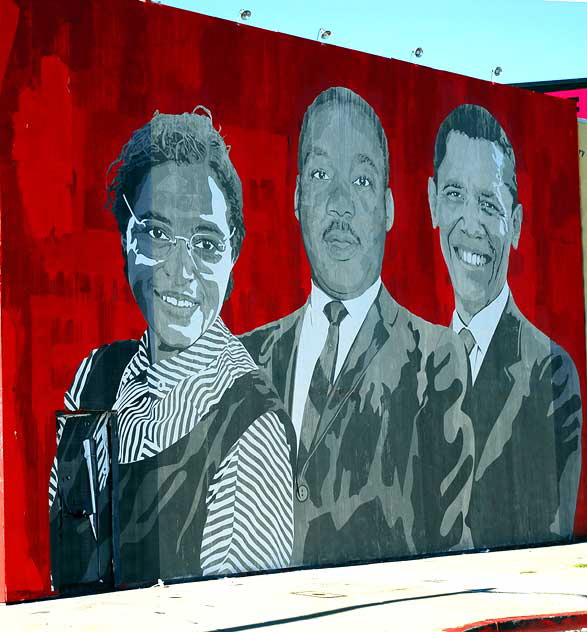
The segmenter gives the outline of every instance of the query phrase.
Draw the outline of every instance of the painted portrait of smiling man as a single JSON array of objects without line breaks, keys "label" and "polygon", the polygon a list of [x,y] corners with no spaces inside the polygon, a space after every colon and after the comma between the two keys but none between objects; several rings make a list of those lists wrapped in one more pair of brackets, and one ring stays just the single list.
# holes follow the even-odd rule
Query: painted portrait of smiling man
[{"label": "painted portrait of smiling man", "polygon": [[517,248],[522,234],[523,210],[519,200],[514,149],[503,127],[486,108],[466,103],[453,110],[442,123],[437,134],[434,153],[434,175],[428,180],[428,195],[433,227],[438,228],[442,250],[454,292],[455,308],[451,326],[462,340],[469,359],[469,383],[462,409],[472,418],[475,434],[474,482],[467,519],[476,548],[562,540],[572,536],[581,462],[582,405],[577,371],[568,353],[527,320],[516,305],[507,281],[510,253]]},{"label": "painted portrait of smiling man", "polygon": [[518,203],[512,161],[497,144],[469,137],[463,133],[449,134],[446,144],[446,152],[439,166],[436,179],[431,185],[433,222],[441,227],[441,246],[459,304],[459,312],[468,318],[472,317],[497,298],[505,284],[511,247],[517,248],[523,217],[522,205]]},{"label": "painted portrait of smiling man", "polygon": [[[93,350],[80,366],[64,399],[67,410],[116,411],[118,434],[117,474],[121,485],[115,491],[120,531],[112,537],[117,539],[120,582],[137,585],[154,577],[181,578],[279,568],[289,565],[293,543],[292,458],[295,449],[291,422],[265,376],[223,322],[219,312],[230,292],[232,272],[244,240],[241,183],[222,137],[213,126],[210,112],[202,107],[180,115],[156,114],[150,122],[134,132],[111,167],[110,206],[118,224],[127,280],[147,325],[142,339],[115,342]],[[66,506],[72,477],[66,478],[65,453],[71,450],[78,427],[71,422],[63,427],[49,489],[52,545],[61,550],[82,548],[70,539],[84,540],[87,551],[97,545],[96,519],[113,520],[106,515],[72,515]],[[100,456],[96,495],[102,494],[111,468],[100,434],[80,438]],[[83,578],[82,561],[52,554],[54,585],[60,586],[60,577],[73,577],[72,567],[81,569],[77,579]]]},{"label": "painted portrait of smiling man", "polygon": [[[293,205],[312,273],[310,297],[299,310],[242,336],[242,341],[260,367],[264,367],[291,415],[299,444],[295,473],[295,523],[294,564],[316,564],[373,559],[470,546],[470,535],[464,520],[471,477],[473,436],[469,418],[462,414],[460,402],[466,383],[466,357],[454,332],[420,319],[398,304],[382,283],[381,272],[386,240],[394,219],[394,204],[389,182],[389,147],[384,129],[373,107],[349,88],[333,87],[320,93],[308,107],[302,121],[298,149],[298,171]],[[457,477],[464,484],[459,488],[444,483]]]}]

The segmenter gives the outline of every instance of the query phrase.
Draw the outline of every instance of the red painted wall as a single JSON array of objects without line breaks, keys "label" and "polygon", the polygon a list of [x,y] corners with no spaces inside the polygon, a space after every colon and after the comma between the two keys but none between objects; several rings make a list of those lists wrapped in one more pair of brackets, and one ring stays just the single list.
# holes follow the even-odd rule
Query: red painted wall
[{"label": "red painted wall", "polygon": [[[5,506],[4,453],[4,421],[3,416],[4,384],[0,377],[0,603],[7,600],[5,567],[6,569],[5,550]],[[1,35],[0,40],[0,91],[3,86],[6,68],[13,43],[18,21],[19,11],[16,5],[10,0],[0,0],[0,15],[2,19],[0,30]],[[0,270],[2,270],[2,248],[1,217],[3,217],[3,180],[0,178]],[[0,359],[1,357],[1,324],[2,320],[0,315]],[[0,273],[0,290],[2,287],[2,277]],[[0,160],[0,171],[4,163]],[[0,376],[2,375],[2,368],[0,362]],[[4,152],[1,157],[4,158]]]},{"label": "red painted wall", "polygon": [[[433,142],[439,125],[451,109],[464,102],[485,105],[504,125],[516,151],[520,195],[525,211],[521,242],[510,261],[509,282],[519,307],[534,324],[568,350],[578,368],[586,403],[584,321],[575,104],[542,95],[347,50],[134,0],[21,0],[0,0],[0,175],[2,254],[2,447],[4,474],[5,544],[0,527],[0,579],[5,565],[8,601],[49,593],[49,551],[47,513],[47,481],[55,443],[55,413],[80,361],[91,349],[110,341],[140,336],[145,325],[125,282],[118,232],[113,219],[105,210],[105,171],[133,130],[145,123],[155,110],[172,113],[190,111],[200,103],[210,108],[232,150],[230,154],[243,183],[247,234],[235,272],[235,289],[222,315],[233,332],[243,332],[287,314],[305,301],[309,288],[309,270],[293,209],[298,133],[304,111],[319,92],[333,85],[345,85],[364,97],[377,111],[390,140],[391,183],[396,205],[396,221],[388,240],[382,279],[398,301],[429,321],[448,324],[453,310],[452,289],[428,209],[426,182],[432,171]],[[576,536],[587,536],[587,478],[584,466],[575,525]]]}]

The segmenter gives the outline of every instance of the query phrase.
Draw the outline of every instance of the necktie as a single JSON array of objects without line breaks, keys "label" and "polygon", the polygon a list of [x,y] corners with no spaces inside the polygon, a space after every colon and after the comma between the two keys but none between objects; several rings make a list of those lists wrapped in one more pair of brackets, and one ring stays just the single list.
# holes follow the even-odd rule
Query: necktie
[{"label": "necktie", "polygon": [[331,387],[334,381],[334,377],[339,339],[339,326],[348,313],[341,301],[332,301],[324,306],[324,312],[329,322],[328,332],[324,346],[314,368],[305,407],[301,431],[301,437],[300,454],[306,454],[310,448]]},{"label": "necktie", "polygon": [[476,344],[476,341],[471,331],[466,328],[462,328],[458,335],[465,347],[468,357]]}]

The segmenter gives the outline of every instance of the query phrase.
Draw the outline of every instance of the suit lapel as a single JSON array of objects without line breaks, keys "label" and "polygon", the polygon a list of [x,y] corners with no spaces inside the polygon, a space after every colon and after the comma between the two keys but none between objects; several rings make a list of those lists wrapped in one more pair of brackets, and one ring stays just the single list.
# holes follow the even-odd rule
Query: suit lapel
[{"label": "suit lapel", "polygon": [[513,395],[512,390],[517,381],[515,378],[516,366],[520,361],[520,345],[519,341],[520,321],[516,315],[517,309],[510,294],[510,296],[491,341],[471,393],[470,401],[473,405],[472,418],[476,420],[475,427],[477,452],[480,456],[476,474],[477,481],[487,468],[501,453],[504,442],[508,440],[512,433],[503,425],[511,422],[504,413]]},{"label": "suit lapel", "polygon": [[[272,368],[271,372],[273,383],[285,406],[288,415],[292,415],[293,392],[297,355],[302,324],[307,304],[292,314],[290,319],[284,324],[283,331],[275,343],[272,350]],[[285,371],[282,369],[286,367]]]},{"label": "suit lapel", "polygon": [[[397,318],[398,308],[397,304],[382,285],[378,295],[370,309],[351,347],[335,383],[330,391],[326,405],[318,424],[317,430],[309,454],[313,453],[313,448],[319,443],[336,417],[343,403],[360,384],[363,376],[376,355],[388,339],[390,334],[389,330]],[[387,316],[387,322],[383,315]]]}]

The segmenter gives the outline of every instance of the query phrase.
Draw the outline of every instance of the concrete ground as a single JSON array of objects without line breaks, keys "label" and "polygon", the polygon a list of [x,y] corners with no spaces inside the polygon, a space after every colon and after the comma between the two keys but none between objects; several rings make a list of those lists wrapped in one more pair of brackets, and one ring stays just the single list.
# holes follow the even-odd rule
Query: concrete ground
[{"label": "concrete ground", "polygon": [[587,543],[571,545],[488,553],[468,554],[340,568],[298,571],[161,586],[98,595],[50,600],[0,607],[0,628],[2,632],[48,630],[161,632],[241,631],[265,628],[291,632],[320,630],[399,631],[430,632],[465,626],[481,620],[587,611]]}]

